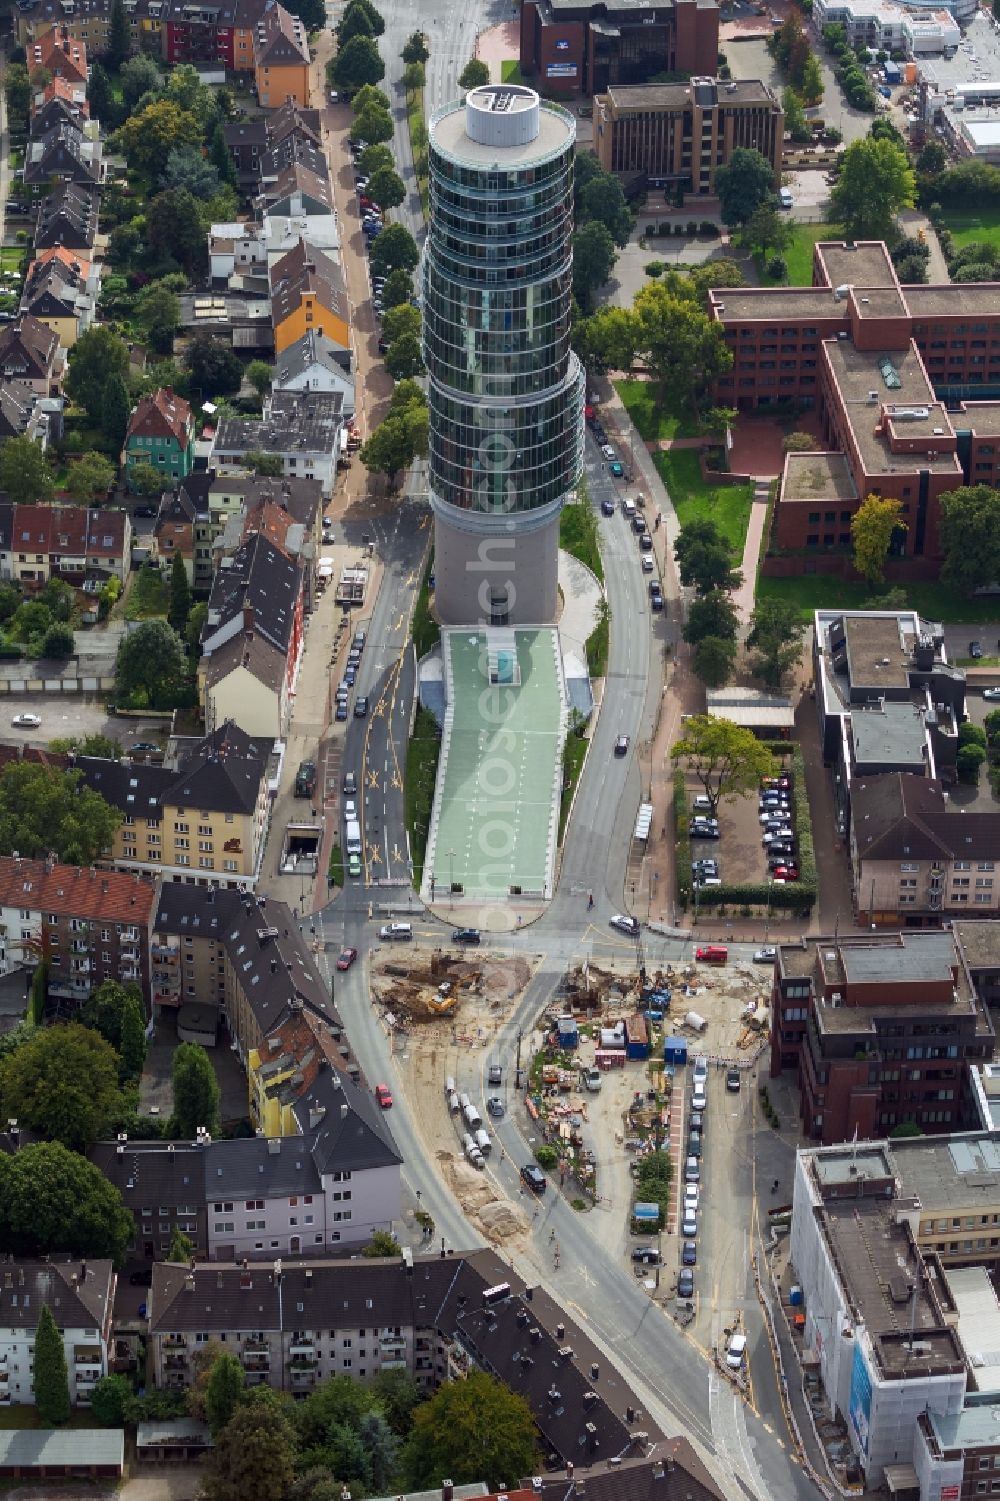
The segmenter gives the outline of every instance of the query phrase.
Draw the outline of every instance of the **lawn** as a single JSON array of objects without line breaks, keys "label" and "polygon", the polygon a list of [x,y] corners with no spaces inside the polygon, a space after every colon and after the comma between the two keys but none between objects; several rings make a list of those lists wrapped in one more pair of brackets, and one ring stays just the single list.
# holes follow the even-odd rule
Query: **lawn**
[{"label": "lawn", "polygon": [[1000,208],[990,206],[980,215],[948,211],[945,215],[945,224],[952,234],[956,250],[972,242],[981,241],[995,247],[1000,245]]},{"label": "lawn", "polygon": [[560,805],[559,840],[561,845],[564,835],[566,822],[572,805],[575,789],[585,762],[589,742],[576,734],[571,733],[567,735],[564,745],[563,760],[563,788]]},{"label": "lawn", "polygon": [[[757,599],[778,599],[795,604],[804,620],[810,620],[815,609],[826,608],[857,609],[874,596],[872,589],[864,581],[848,581],[835,577],[816,575],[801,575],[787,579],[758,577]],[[903,589],[908,606],[918,611],[924,618],[940,622],[992,622],[1000,618],[1000,600],[995,596],[984,598],[960,598],[938,583],[896,581],[891,586]]]},{"label": "lawn", "polygon": [[697,450],[660,450],[651,456],[667,489],[682,527],[694,519],[713,519],[738,559],[742,558],[753,498],[753,484],[723,484],[716,486],[702,478]]},{"label": "lawn", "polygon": [[427,141],[427,132],[424,111],[424,89],[419,89],[406,93],[407,119],[414,167],[422,209],[425,219],[429,217],[428,158]]},{"label": "lawn", "polygon": [[0,248],[0,269],[6,271],[18,271],[25,254],[24,246],[13,247],[5,246]]},{"label": "lawn", "polygon": [[[783,254],[787,267],[786,284],[794,286],[812,286],[813,260],[813,250],[816,243],[822,240],[838,240],[844,237],[838,226],[827,223],[793,223],[793,242]],[[761,284],[766,285],[783,284],[768,276],[761,268]]]},{"label": "lawn", "polygon": [[501,79],[502,83],[519,84],[524,84],[524,79],[517,59],[508,59],[501,62]]},{"label": "lawn", "polygon": [[413,867],[413,884],[418,891],[422,880],[425,851],[431,815],[441,741],[437,723],[427,710],[418,707],[413,736],[408,743],[404,787],[405,820],[409,836]]},{"label": "lawn", "polygon": [[643,439],[647,441],[698,436],[698,426],[695,416],[689,407],[674,400],[660,398],[658,383],[629,379],[622,379],[613,384],[630,417]]},{"label": "lawn", "polygon": [[559,545],[561,549],[577,559],[599,579],[603,581],[604,571],[599,547],[596,515],[590,504],[585,487],[581,482],[581,499],[577,502],[566,506],[561,513]]},{"label": "lawn", "polygon": [[132,581],[125,608],[125,618],[131,620],[140,620],[166,616],[169,605],[169,581],[156,568],[144,567],[132,575]]}]

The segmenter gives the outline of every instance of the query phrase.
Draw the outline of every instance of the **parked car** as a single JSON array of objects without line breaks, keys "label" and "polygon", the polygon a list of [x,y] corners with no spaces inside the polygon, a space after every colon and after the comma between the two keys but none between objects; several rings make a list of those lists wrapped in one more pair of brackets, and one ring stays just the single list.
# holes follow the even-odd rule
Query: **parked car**
[{"label": "parked car", "polygon": [[1000,687],[984,688],[982,696],[984,700],[991,701],[995,701],[1000,700]]},{"label": "parked car", "polygon": [[686,1182],[684,1188],[684,1197],[683,1201],[685,1206],[698,1210],[700,1202],[700,1189],[698,1184],[693,1182]]},{"label": "parked car", "polygon": [[145,755],[161,754],[161,748],[157,743],[140,741],[135,743],[128,748],[128,754],[133,755],[141,754]]},{"label": "parked car", "polygon": [[695,824],[693,822],[689,829],[689,834],[691,839],[712,840],[720,840],[720,833],[718,827],[701,823]]},{"label": "parked car", "polygon": [[730,1337],[726,1352],[726,1364],[730,1369],[738,1370],[742,1367],[747,1351],[747,1336],[740,1332],[734,1332]]},{"label": "parked car", "polygon": [[294,788],[294,797],[299,798],[310,798],[314,791],[316,783],[316,766],[313,761],[305,760],[300,763],[296,774]]},{"label": "parked car", "polygon": [[695,1238],[697,1234],[697,1211],[686,1207],[684,1208],[682,1220],[681,1231],[683,1237],[690,1240]]},{"label": "parked car", "polygon": [[711,944],[696,949],[695,956],[696,961],[718,964],[725,964],[728,960],[728,949],[727,945]]},{"label": "parked car", "polygon": [[361,875],[361,864],[359,854],[353,853],[348,856],[348,873],[351,878],[359,878]]},{"label": "parked car", "polygon": [[525,1184],[534,1192],[540,1194],[545,1191],[547,1181],[545,1175],[539,1167],[533,1164],[528,1164],[521,1168],[520,1175]]},{"label": "parked car", "polygon": [[602,455],[609,461],[614,461],[617,457],[615,449],[610,444],[604,443],[601,448]]},{"label": "parked car", "polygon": [[639,923],[636,918],[622,914],[615,914],[610,918],[609,922],[612,927],[630,936],[635,936],[639,930]]},{"label": "parked car", "polygon": [[697,1262],[697,1247],[695,1242],[689,1240],[683,1242],[681,1259],[684,1266],[694,1266]]},{"label": "parked car", "polygon": [[344,773],[342,784],[342,790],[345,795],[357,794],[357,783],[356,772],[349,770]]},{"label": "parked car", "polygon": [[650,607],[653,612],[663,612],[664,608],[664,597],[661,591],[657,591],[650,596]]},{"label": "parked car", "polygon": [[384,1084],[377,1084],[374,1090],[376,1101],[380,1108],[384,1110],[391,1108],[393,1103],[392,1095],[388,1086]]},{"label": "parked car", "polygon": [[604,499],[601,503],[602,514],[606,516],[613,516],[615,513],[615,506],[613,501],[609,499]]},{"label": "parked car", "polygon": [[983,655],[981,643],[977,640],[970,640],[968,654],[971,659],[980,659]]},{"label": "parked car", "polygon": [[647,554],[641,555],[641,568],[644,573],[653,573],[655,566],[653,558]]},{"label": "parked car", "polygon": [[33,713],[21,713],[14,716],[11,721],[12,727],[21,729],[34,728],[39,728],[41,724],[41,720],[39,716]]},{"label": "parked car", "polygon": [[609,463],[609,471],[612,476],[616,478],[624,478],[624,469],[620,462],[616,460]]},{"label": "parked car", "polygon": [[726,1077],[726,1089],[730,1092],[739,1092],[741,1088],[741,1075],[739,1069],[732,1067],[727,1070]]},{"label": "parked car", "polygon": [[653,550],[653,538],[647,533],[642,534],[639,538],[639,547],[641,552],[648,553]]},{"label": "parked car", "polygon": [[679,1298],[690,1299],[694,1294],[694,1273],[688,1268],[683,1268],[678,1276],[677,1293]]},{"label": "parked car", "polygon": [[659,1251],[654,1247],[641,1246],[633,1248],[631,1255],[633,1263],[649,1265],[662,1265],[662,1257]]},{"label": "parked car", "polygon": [[772,873],[772,877],[774,881],[793,882],[799,880],[799,871],[797,866],[789,864],[777,866]]},{"label": "parked car", "polygon": [[497,1096],[492,1096],[487,1098],[486,1105],[487,1111],[490,1116],[497,1119],[502,1118],[505,1114],[505,1106],[503,1100]]}]

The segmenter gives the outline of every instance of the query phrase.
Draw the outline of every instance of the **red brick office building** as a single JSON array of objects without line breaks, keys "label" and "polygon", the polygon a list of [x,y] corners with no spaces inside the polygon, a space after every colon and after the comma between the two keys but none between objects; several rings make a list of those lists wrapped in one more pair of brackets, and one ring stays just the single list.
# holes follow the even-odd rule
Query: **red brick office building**
[{"label": "red brick office building", "polygon": [[642,84],[658,73],[669,72],[716,76],[720,12],[714,0],[672,0],[638,8],[628,0],[523,0],[520,23],[520,67],[525,77],[540,84],[549,93],[594,95],[616,84]]}]

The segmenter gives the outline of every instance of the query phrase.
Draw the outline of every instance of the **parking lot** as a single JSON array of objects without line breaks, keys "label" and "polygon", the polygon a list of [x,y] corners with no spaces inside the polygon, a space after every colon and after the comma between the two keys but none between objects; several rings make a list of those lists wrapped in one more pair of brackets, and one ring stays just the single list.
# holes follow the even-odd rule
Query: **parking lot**
[{"label": "parking lot", "polygon": [[[695,778],[689,778],[687,784],[692,822],[691,831],[691,861],[715,860],[718,868],[714,875],[709,871],[707,878],[728,885],[765,882],[769,879],[768,855],[762,842],[763,831],[758,796],[749,794],[734,801],[721,802],[717,811],[719,838],[699,837],[695,799],[704,792]],[[778,846],[780,854],[793,856],[797,849],[794,838],[794,810],[788,806],[789,822],[781,826],[793,829],[793,839]],[[776,824],[780,810],[776,808],[773,814]],[[695,899],[697,905],[699,887],[696,880]],[[774,878],[780,880],[784,878],[774,871]]]},{"label": "parking lot", "polygon": [[[45,746],[53,739],[103,734],[125,746],[129,742],[137,740],[162,740],[170,721],[160,718],[117,717],[108,715],[105,695],[85,695],[33,694],[29,696],[12,697],[5,706],[7,720],[0,719],[2,738],[7,741]],[[41,720],[40,727],[26,730],[14,730],[9,721],[17,714],[25,712],[36,714]]]}]

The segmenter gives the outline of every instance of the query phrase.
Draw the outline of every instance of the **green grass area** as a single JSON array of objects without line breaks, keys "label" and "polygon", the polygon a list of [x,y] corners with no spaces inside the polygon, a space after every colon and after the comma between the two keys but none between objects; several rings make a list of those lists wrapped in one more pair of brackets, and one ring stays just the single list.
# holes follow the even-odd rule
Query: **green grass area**
[{"label": "green grass area", "polygon": [[981,214],[964,213],[955,211],[947,211],[944,217],[945,225],[952,234],[956,251],[971,242],[984,242],[994,246],[1000,246],[1000,206],[987,206]]},{"label": "green grass area", "polygon": [[521,72],[518,59],[508,59],[501,62],[501,79],[502,83],[519,84],[524,84],[525,81]]},{"label": "green grass area", "polygon": [[430,587],[429,580],[433,565],[431,560],[427,566],[414,609],[411,631],[411,636],[418,659],[424,656],[440,639],[440,628],[430,611]]},{"label": "green grass area", "polygon": [[21,169],[24,164],[24,159],[23,152],[18,149],[11,149],[9,155],[9,166],[11,171],[15,171]]},{"label": "green grass area", "polygon": [[603,581],[604,571],[599,546],[596,516],[587,496],[585,487],[581,481],[580,489],[581,499],[565,506],[560,515],[560,548],[583,563],[598,579]]},{"label": "green grass area", "polygon": [[169,582],[157,569],[145,567],[134,574],[125,607],[125,618],[131,620],[139,620],[166,616],[169,605]]},{"label": "green grass area", "polygon": [[662,398],[657,382],[623,379],[613,384],[632,421],[644,440],[650,441],[698,436],[698,424],[693,412],[686,404],[680,404],[669,398]]},{"label": "green grass area", "polygon": [[609,647],[609,630],[610,614],[606,599],[601,599],[597,624],[586,642],[588,668],[591,678],[603,677],[607,670]]},{"label": "green grass area", "polygon": [[440,749],[440,736],[436,720],[426,709],[418,708],[414,731],[407,748],[404,797],[405,815],[413,863],[413,885],[420,890]]},{"label": "green grass area", "polygon": [[566,736],[563,754],[563,789],[561,798],[558,840],[562,843],[566,824],[576,788],[587,755],[587,741],[577,734],[571,733]]},{"label": "green grass area", "polygon": [[328,880],[330,885],[340,888],[344,886],[344,864],[343,853],[339,845],[335,844],[331,849],[328,872]]},{"label": "green grass area", "polygon": [[652,457],[671,498],[681,527],[695,519],[711,518],[715,522],[738,558],[742,557],[752,504],[753,488],[751,484],[713,485],[702,478],[697,450],[659,450]]},{"label": "green grass area", "polygon": [[[50,1425],[42,1423],[35,1407],[21,1404],[2,1404],[0,1408],[0,1430],[11,1431],[20,1429],[31,1430],[50,1429]],[[65,1428],[87,1429],[95,1427],[93,1415],[89,1407],[72,1408]]]},{"label": "green grass area", "polygon": [[[873,591],[866,582],[830,576],[800,574],[794,578],[780,579],[759,576],[757,586],[757,599],[778,599],[795,604],[804,620],[809,620],[816,609],[825,608],[857,609],[873,597]],[[965,598],[957,596],[939,583],[910,583],[894,580],[891,587],[902,589],[908,605],[927,619],[940,622],[992,622],[1000,618],[1000,599],[996,596]]]},{"label": "green grass area", "polygon": [[407,120],[415,171],[424,219],[429,217],[428,159],[427,134],[424,109],[424,89],[419,89],[406,94]]},{"label": "green grass area", "polygon": [[[782,252],[787,268],[786,284],[794,286],[812,286],[813,262],[814,245],[821,240],[842,239],[844,235],[838,226],[828,223],[794,223],[792,243],[786,251]],[[759,266],[762,285],[782,284],[780,280],[771,277]]]},{"label": "green grass area", "polygon": [[17,271],[24,258],[25,251],[23,246],[16,247],[6,246],[0,248],[0,268],[4,271]]}]

